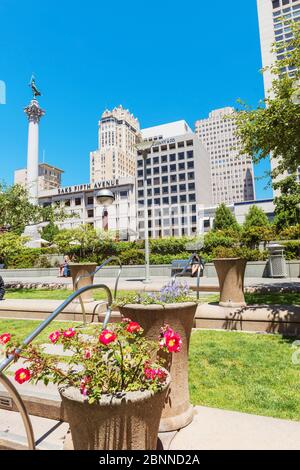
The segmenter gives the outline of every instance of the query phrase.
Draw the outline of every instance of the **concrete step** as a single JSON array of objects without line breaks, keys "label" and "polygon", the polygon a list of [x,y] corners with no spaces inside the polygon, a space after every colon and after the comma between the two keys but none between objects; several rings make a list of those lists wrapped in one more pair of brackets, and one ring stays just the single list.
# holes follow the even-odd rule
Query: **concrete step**
[{"label": "concrete step", "polygon": [[[36,446],[37,450],[63,450],[65,438],[69,428],[69,424],[48,418],[42,418],[34,416],[30,416],[33,427]],[[27,450],[27,440],[25,430],[20,413],[4,410],[0,410],[0,450]]]},{"label": "concrete step", "polygon": [[[61,421],[65,421],[65,415],[60,396],[56,385],[50,384],[46,387],[44,384],[40,383],[36,385],[30,384],[24,384],[20,385],[13,382],[21,396],[25,404],[27,410],[30,415],[41,417],[49,418],[53,420]],[[4,410],[10,412],[18,410],[11,399],[9,394],[4,387],[0,384],[0,410]]]}]

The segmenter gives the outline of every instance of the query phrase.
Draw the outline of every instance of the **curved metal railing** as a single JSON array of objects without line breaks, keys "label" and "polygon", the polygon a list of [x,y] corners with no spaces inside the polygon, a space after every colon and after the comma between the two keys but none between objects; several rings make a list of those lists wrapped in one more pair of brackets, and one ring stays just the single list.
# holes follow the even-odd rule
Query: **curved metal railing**
[{"label": "curved metal railing", "polygon": [[74,292],[37,327],[32,333],[28,335],[19,347],[11,354],[0,363],[0,382],[8,392],[12,398],[22,418],[26,432],[28,444],[28,448],[31,450],[35,450],[35,443],[34,434],[30,418],[28,414],[24,403],[19,393],[8,377],[3,374],[3,372],[16,358],[24,348],[28,345],[53,321],[72,301],[85,292],[94,289],[104,289],[107,295],[107,304],[108,304],[106,313],[102,328],[104,329],[109,321],[111,314],[112,296],[110,288],[104,284],[96,284],[83,287]]},{"label": "curved metal railing", "polygon": [[[98,271],[107,265],[112,261],[114,260],[118,261],[119,267],[118,273],[116,277],[115,285],[114,290],[114,300],[116,300],[117,294],[118,285],[122,269],[122,265],[120,260],[117,256],[113,256],[105,260],[100,266],[99,265],[95,271],[86,275],[79,275],[75,280],[74,284],[74,288],[75,292],[78,288],[78,285],[81,280],[87,278],[93,277]],[[86,312],[84,304],[84,302],[79,294],[79,299],[81,307],[83,318],[83,322],[85,326],[86,324]]]}]

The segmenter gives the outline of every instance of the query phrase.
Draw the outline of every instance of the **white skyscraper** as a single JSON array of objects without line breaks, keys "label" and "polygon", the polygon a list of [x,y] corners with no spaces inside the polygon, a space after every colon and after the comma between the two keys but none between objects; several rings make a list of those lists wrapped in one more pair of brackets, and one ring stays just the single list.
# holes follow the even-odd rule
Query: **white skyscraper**
[{"label": "white skyscraper", "polygon": [[98,145],[98,150],[90,153],[90,179],[91,183],[105,179],[112,179],[128,177],[134,177],[136,169],[136,151],[135,147],[138,136],[140,132],[140,128],[138,120],[128,111],[119,106],[111,111],[107,110],[103,113],[99,122]]},{"label": "white skyscraper", "polygon": [[253,164],[251,156],[247,155],[240,157],[240,141],[236,134],[236,124],[235,120],[226,116],[234,114],[234,108],[228,107],[212,111],[207,118],[196,121],[195,126],[195,133],[208,151],[210,156],[213,204],[218,204],[222,203],[229,204],[246,201],[250,201],[255,199],[254,177]]},{"label": "white skyscraper", "polygon": [[[259,23],[261,47],[262,59],[262,64],[264,68],[271,65],[277,59],[282,59],[287,51],[286,44],[292,37],[291,27],[284,22],[289,21],[300,21],[300,0],[257,0]],[[264,72],[264,79],[265,95],[267,96],[272,85],[272,75],[269,70]],[[277,56],[271,52],[272,46],[276,42],[282,44],[282,49],[279,50]],[[283,68],[282,73],[293,74],[293,68]]]}]

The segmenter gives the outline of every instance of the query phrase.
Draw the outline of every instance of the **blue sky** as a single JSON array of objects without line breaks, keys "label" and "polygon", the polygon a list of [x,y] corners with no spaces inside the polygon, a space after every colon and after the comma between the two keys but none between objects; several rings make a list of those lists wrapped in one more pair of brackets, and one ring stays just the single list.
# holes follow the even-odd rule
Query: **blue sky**
[{"label": "blue sky", "polygon": [[[0,80],[5,81],[7,89],[6,105],[0,105],[0,179],[12,183],[14,169],[24,167],[26,163],[27,139],[27,123],[23,110],[31,97],[28,82],[33,71],[42,94],[40,104],[47,111],[40,127],[40,159],[44,149],[46,161],[65,170],[63,184],[75,184],[89,181],[89,152],[97,148],[97,124],[103,110],[122,104],[138,117],[142,128],[184,118],[193,128],[195,120],[206,116],[213,108],[234,105],[239,97],[254,107],[263,96],[263,81],[259,72],[261,62],[256,0],[213,0],[161,1],[142,2],[138,0],[106,2],[97,0],[69,1],[46,0],[42,2],[13,0],[0,0]],[[271,190],[265,190],[266,180],[258,180],[257,185],[257,198],[270,198]],[[270,166],[266,160],[256,168],[256,175],[261,176]]]}]

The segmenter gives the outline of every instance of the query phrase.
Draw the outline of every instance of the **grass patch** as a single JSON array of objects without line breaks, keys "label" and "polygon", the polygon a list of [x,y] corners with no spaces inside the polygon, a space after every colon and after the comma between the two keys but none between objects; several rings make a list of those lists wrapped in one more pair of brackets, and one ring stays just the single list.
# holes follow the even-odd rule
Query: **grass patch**
[{"label": "grass patch", "polygon": [[265,294],[257,293],[245,293],[245,297],[247,304],[274,304],[289,305],[293,305],[300,304],[300,293],[282,293],[278,292],[276,293],[269,293]]},{"label": "grass patch", "polygon": [[286,419],[300,420],[300,365],[292,365],[292,355],[295,350],[292,345],[293,340],[284,339],[279,335],[264,335],[217,331],[197,331],[192,334],[189,360],[190,386],[192,404],[238,411]]},{"label": "grass patch", "polygon": [[[39,325],[41,324],[42,320],[28,320],[0,319],[0,333],[11,333],[12,335],[13,341],[20,341],[24,339],[29,334]],[[74,322],[70,321],[64,322],[54,321],[40,334],[34,342],[37,344],[41,344],[49,341],[49,335],[51,332],[61,328],[66,328],[74,326],[79,325],[79,322]]]},{"label": "grass patch", "polygon": [[[5,295],[5,299],[36,299],[59,300],[65,300],[72,292],[72,290],[68,289],[46,290],[48,289],[8,289]],[[93,291],[93,297],[97,300],[103,300],[107,298],[106,293],[102,289]],[[118,296],[122,296],[127,294],[131,291],[118,290]]]},{"label": "grass patch", "polygon": [[[8,289],[4,298],[11,299],[41,299],[60,300],[64,300],[73,292],[69,289],[49,290],[45,289]],[[300,293],[269,293],[265,294],[255,293],[246,293],[245,296],[246,301],[248,305],[257,304],[270,304],[293,305],[300,304]],[[219,298],[219,294],[200,294],[200,303],[214,302],[218,302]],[[104,291],[100,290],[95,290],[93,293],[95,300],[101,300],[106,299],[106,295]],[[119,289],[118,296],[121,297],[134,293],[134,290],[128,291]]]}]

